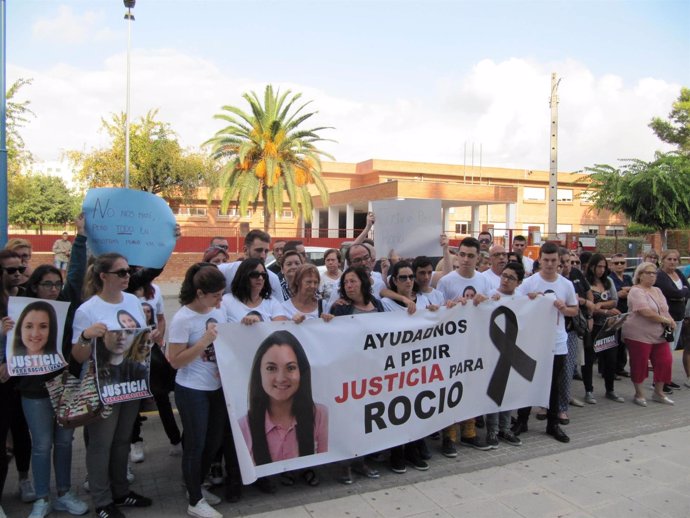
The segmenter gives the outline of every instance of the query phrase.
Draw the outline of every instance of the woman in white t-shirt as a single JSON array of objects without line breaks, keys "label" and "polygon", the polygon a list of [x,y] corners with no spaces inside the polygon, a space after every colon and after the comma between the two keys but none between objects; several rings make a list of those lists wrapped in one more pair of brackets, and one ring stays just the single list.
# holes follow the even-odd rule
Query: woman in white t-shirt
[{"label": "woman in white t-shirt", "polygon": [[179,299],[182,306],[174,316],[169,328],[168,354],[171,365],[178,370],[175,385],[175,399],[183,425],[183,444],[182,469],[189,500],[187,511],[189,515],[212,518],[222,517],[210,506],[220,503],[220,498],[202,488],[201,483],[222,443],[225,420],[219,417],[227,415],[215,354],[214,341],[217,336],[216,324],[225,321],[225,315],[220,306],[226,283],[224,276],[214,264],[198,263],[188,269],[181,287]]},{"label": "woman in white t-shirt", "polygon": [[[112,414],[106,419],[101,419],[87,426],[88,440],[86,451],[87,472],[91,495],[98,515],[105,517],[122,517],[119,506],[138,507],[151,506],[152,500],[130,491],[127,476],[127,464],[130,445],[130,439],[140,402],[136,400],[114,404]],[[79,363],[87,361],[92,354],[92,340],[105,337],[108,330],[121,330],[118,314],[129,313],[135,327],[145,327],[145,317],[140,303],[136,296],[124,292],[128,286],[131,271],[126,257],[116,253],[109,253],[99,256],[87,271],[85,281],[85,301],[76,311],[73,326],[73,337],[77,337],[72,349],[72,358]]]},{"label": "woman in white t-shirt", "polygon": [[319,273],[317,267],[312,264],[304,264],[297,269],[291,289],[293,294],[292,298],[282,304],[286,317],[293,319],[295,322],[300,323],[306,319],[314,318],[318,318],[322,312],[320,306],[322,301],[318,297],[318,291],[320,279]]},{"label": "woman in white t-shirt", "polygon": [[231,291],[223,296],[223,308],[225,312],[225,322],[240,322],[250,325],[258,321],[286,320],[285,312],[281,303],[273,297],[271,285],[268,281],[268,275],[262,261],[256,258],[244,259],[239,266],[231,284]]}]

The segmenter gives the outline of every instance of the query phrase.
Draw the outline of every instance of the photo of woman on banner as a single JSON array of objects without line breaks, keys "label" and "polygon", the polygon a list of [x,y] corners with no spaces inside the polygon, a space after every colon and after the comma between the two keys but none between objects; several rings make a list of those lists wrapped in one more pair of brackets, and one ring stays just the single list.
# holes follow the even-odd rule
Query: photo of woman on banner
[{"label": "photo of woman on banner", "polygon": [[311,366],[300,342],[288,331],[281,330],[272,333],[261,343],[254,357],[249,381],[248,412],[239,422],[246,443],[255,466],[328,451],[328,416],[326,407],[313,402],[311,384]]},{"label": "photo of woman on banner", "polygon": [[144,398],[151,396],[148,386],[148,369],[146,364],[134,359],[138,354],[132,352],[132,349],[140,349],[146,342],[149,329],[126,328],[106,331],[105,336],[96,338],[96,347],[95,356],[98,386],[101,399],[105,404],[113,404],[126,401]]},{"label": "photo of woman on banner", "polygon": [[56,310],[48,301],[38,300],[26,305],[19,316],[12,341],[11,356],[9,360],[9,371],[12,376],[45,374],[59,369],[67,364],[58,350],[58,326]]}]

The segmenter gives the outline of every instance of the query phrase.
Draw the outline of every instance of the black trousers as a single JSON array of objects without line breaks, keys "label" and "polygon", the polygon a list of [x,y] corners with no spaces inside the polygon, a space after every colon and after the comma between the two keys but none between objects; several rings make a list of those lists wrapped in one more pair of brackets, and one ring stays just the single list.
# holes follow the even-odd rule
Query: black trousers
[{"label": "black trousers", "polygon": [[[559,379],[564,368],[567,355],[554,355],[549,401],[549,407],[547,413],[547,426],[551,427],[559,424],[558,417],[559,399],[560,395],[559,384]],[[532,407],[524,407],[517,410],[518,420],[525,422],[529,419]]]}]

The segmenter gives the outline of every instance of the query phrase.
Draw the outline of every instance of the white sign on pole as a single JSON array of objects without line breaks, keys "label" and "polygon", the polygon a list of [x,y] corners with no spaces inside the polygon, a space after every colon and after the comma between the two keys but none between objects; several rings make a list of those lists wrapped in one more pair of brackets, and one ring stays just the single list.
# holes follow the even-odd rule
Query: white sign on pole
[{"label": "white sign on pole", "polygon": [[439,242],[439,238],[443,230],[441,201],[436,200],[405,199],[407,200],[392,200],[376,201],[372,204],[376,219],[374,230],[377,257],[387,257],[392,249],[401,257],[412,258],[420,255],[431,256],[442,256],[443,252]]}]

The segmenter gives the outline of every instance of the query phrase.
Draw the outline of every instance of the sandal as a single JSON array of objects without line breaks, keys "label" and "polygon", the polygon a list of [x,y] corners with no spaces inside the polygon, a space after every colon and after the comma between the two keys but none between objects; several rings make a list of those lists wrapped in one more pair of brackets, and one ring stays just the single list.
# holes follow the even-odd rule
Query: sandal
[{"label": "sandal", "polygon": [[317,475],[315,471],[311,469],[308,469],[302,472],[302,476],[305,482],[310,486],[314,487],[320,485],[320,480]]}]

